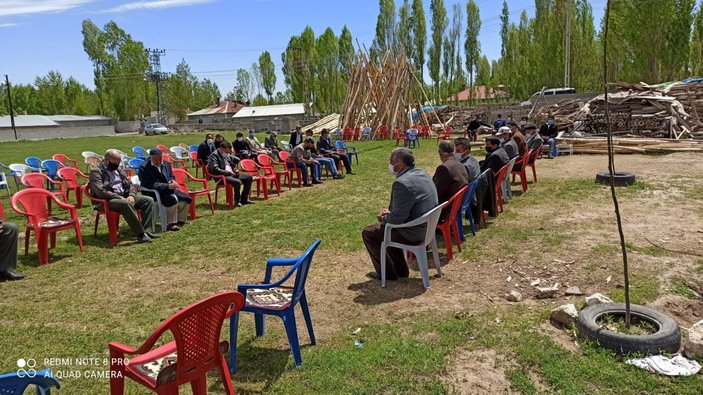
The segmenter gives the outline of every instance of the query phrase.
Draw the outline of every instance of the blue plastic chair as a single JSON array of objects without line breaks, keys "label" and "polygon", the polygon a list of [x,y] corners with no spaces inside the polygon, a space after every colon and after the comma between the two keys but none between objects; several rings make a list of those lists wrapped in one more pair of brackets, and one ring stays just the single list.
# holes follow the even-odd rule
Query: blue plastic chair
[{"label": "blue plastic chair", "polygon": [[419,141],[418,137],[419,133],[417,129],[413,128],[412,128],[406,131],[406,143],[408,148],[410,148],[410,144],[412,143],[412,147],[415,148],[415,147],[419,147]]},{"label": "blue plastic chair", "polygon": [[189,152],[196,152],[198,151],[198,147],[200,146],[197,145],[189,145]]},{"label": "blue plastic chair", "polygon": [[33,370],[26,371],[21,374],[14,372],[0,375],[0,394],[7,395],[22,395],[29,385],[34,385],[36,388],[36,394],[39,395],[45,394],[50,395],[52,386],[60,390],[60,384],[49,369],[44,369],[37,372]]},{"label": "blue plastic chair", "polygon": [[138,176],[140,167],[145,163],[145,160],[140,158],[132,158],[134,159],[130,159],[128,163],[129,167],[133,169],[136,175]]},{"label": "blue plastic chair", "polygon": [[339,151],[340,150],[344,150],[350,162],[352,161],[352,156],[356,157],[356,163],[358,166],[358,154],[355,147],[345,144],[343,140],[336,140],[335,144]]},{"label": "blue plastic chair", "polygon": [[464,197],[461,208],[457,214],[456,218],[458,229],[459,236],[461,241],[465,241],[463,229],[462,213],[464,213],[469,221],[470,225],[470,229],[473,236],[475,236],[475,225],[471,209],[471,203],[475,195],[480,182],[480,178],[478,178],[468,183],[468,189]]},{"label": "blue plastic chair", "polygon": [[[310,265],[315,251],[321,242],[317,240],[298,258],[268,258],[265,276],[262,284],[238,284],[238,291],[245,296],[246,302],[244,307],[230,318],[230,370],[233,374],[236,369],[236,358],[239,312],[254,312],[256,332],[257,338],[264,335],[264,315],[275,315],[282,319],[286,330],[295,365],[298,368],[302,363],[294,310],[296,304],[300,303],[312,345],[316,344],[316,341],[305,292],[305,285]],[[270,284],[272,269],[277,266],[291,266],[288,272],[278,281]],[[295,274],[295,279],[292,287],[287,287],[282,285]]]},{"label": "blue plastic chair", "polygon": [[40,158],[36,157],[26,157],[25,160],[25,164],[28,166],[32,167],[32,171],[35,172],[42,172],[42,164],[41,166],[42,161]]},{"label": "blue plastic chair", "polygon": [[148,153],[146,149],[140,146],[136,146],[132,148],[132,150],[135,154],[138,159],[142,159],[147,157],[148,155]]},{"label": "blue plastic chair", "polygon": [[[48,159],[50,160],[45,160],[41,162],[41,168],[46,170],[46,175],[52,180],[56,180],[58,171],[63,165],[58,160]],[[47,189],[54,189],[54,184],[47,184]]]}]

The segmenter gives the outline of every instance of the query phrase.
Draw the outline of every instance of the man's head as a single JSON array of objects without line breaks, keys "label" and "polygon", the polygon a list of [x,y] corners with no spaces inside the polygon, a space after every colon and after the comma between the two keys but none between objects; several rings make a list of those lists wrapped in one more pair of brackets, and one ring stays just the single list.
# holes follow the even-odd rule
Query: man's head
[{"label": "man's head", "polygon": [[211,133],[207,133],[205,137],[205,141],[211,144],[214,140],[213,139],[213,134]]},{"label": "man's head", "polygon": [[442,162],[454,157],[455,149],[455,145],[453,141],[449,140],[444,140],[439,143],[438,150],[439,155]]},{"label": "man's head", "polygon": [[120,153],[116,150],[112,149],[108,149],[110,150],[107,150],[104,158],[105,164],[110,170],[116,170],[118,169],[120,164],[121,164],[121,157]]},{"label": "man's head", "polygon": [[327,128],[323,128],[321,131],[321,137],[326,138],[328,138],[329,134],[329,130]]},{"label": "man's head", "polygon": [[491,153],[499,148],[501,141],[498,137],[492,136],[490,136],[485,139],[485,146],[486,152]]},{"label": "man's head", "polygon": [[163,155],[160,149],[156,148],[152,148],[149,152],[150,159],[149,157],[150,162],[153,166],[158,167],[162,164],[163,160]]},{"label": "man's head", "polygon": [[272,136],[270,137],[276,138],[278,134],[276,131],[271,131],[270,135]]},{"label": "man's head", "polygon": [[461,155],[461,157],[464,157],[470,154],[471,148],[469,139],[461,137],[454,140],[455,147],[455,151],[456,153]]},{"label": "man's head", "polygon": [[302,131],[301,130],[301,126],[298,124],[297,126],[296,124],[295,130],[298,132]]},{"label": "man's head", "polygon": [[255,138],[255,133],[254,129],[250,129],[248,132],[248,137],[252,139]]},{"label": "man's head", "polygon": [[511,133],[513,133],[513,134],[518,131],[519,131],[518,126],[518,125],[514,120],[513,122],[512,120],[507,122],[507,125],[510,129]]},{"label": "man's head", "polygon": [[537,130],[537,129],[536,125],[532,123],[528,123],[525,127],[525,131],[528,135],[532,135],[536,134]]},{"label": "man's head", "polygon": [[497,119],[501,119],[502,118],[502,114],[497,114]]},{"label": "man's head", "polygon": [[308,137],[312,137],[313,135],[313,131],[312,129],[308,129],[307,131],[306,129],[305,135]]},{"label": "man's head", "polygon": [[218,133],[217,135],[216,133],[214,140],[215,142],[219,142],[224,141],[224,139],[223,135],[222,135]]},{"label": "man's head", "polygon": [[218,150],[225,154],[231,154],[232,152],[232,147],[231,143],[227,142],[228,141],[224,141],[219,145]]},{"label": "man's head", "polygon": [[306,137],[304,141],[304,147],[307,149],[309,149],[313,147],[314,145],[314,139],[311,137]]},{"label": "man's head", "polygon": [[243,139],[243,134],[242,132],[238,132],[236,135],[236,139],[239,141],[242,141]]},{"label": "man's head", "polygon": [[526,125],[527,124],[529,120],[528,116],[523,116],[522,115],[521,120],[520,124],[522,125]]},{"label": "man's head", "polygon": [[413,153],[410,149],[404,147],[400,147],[394,149],[391,153],[389,161],[389,170],[396,174],[408,168],[411,168],[415,166],[415,161]]},{"label": "man's head", "polygon": [[547,124],[551,125],[554,124],[555,120],[554,116],[552,115],[548,115],[547,120]]},{"label": "man's head", "polygon": [[504,126],[499,128],[498,132],[496,133],[496,137],[503,141],[508,141],[511,137],[511,130],[508,126]]}]

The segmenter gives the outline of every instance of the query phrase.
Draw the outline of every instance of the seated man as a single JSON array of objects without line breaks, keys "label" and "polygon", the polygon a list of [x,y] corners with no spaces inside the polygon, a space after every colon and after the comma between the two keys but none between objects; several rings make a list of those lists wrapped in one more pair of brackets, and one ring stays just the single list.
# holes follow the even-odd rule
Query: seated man
[{"label": "seated man", "polygon": [[485,160],[479,162],[481,173],[490,168],[494,174],[497,174],[503,166],[509,162],[508,156],[504,149],[500,147],[500,139],[494,136],[490,136],[485,139],[485,149],[487,153]]},{"label": "seated man", "polygon": [[[313,138],[306,138],[304,142],[294,147],[289,157],[289,160],[293,161],[295,164],[301,171],[304,183],[303,186],[308,187],[312,186],[314,184],[321,184],[320,177],[320,163],[312,158],[310,151],[314,143]],[[310,168],[312,183],[308,182],[308,178],[307,169]]]},{"label": "seated man", "polygon": [[513,121],[507,121],[507,125],[510,129],[512,137],[516,144],[518,149],[518,156],[520,157],[524,156],[527,152],[527,147],[526,140],[524,135],[519,128],[517,123]]},{"label": "seated man", "polygon": [[[337,172],[336,161],[330,157],[323,156],[317,153],[314,145],[310,148],[310,152],[313,159],[317,161],[323,166],[327,169],[327,171],[333,175],[333,179],[341,179],[345,177]],[[310,129],[306,131],[306,138],[313,139],[313,131]]]},{"label": "seated man", "polygon": [[20,280],[25,278],[25,276],[19,273],[15,272],[17,261],[18,229],[17,224],[6,222],[3,223],[0,219],[0,282]]},{"label": "seated man", "polygon": [[503,125],[496,134],[496,135],[501,141],[500,147],[504,149],[507,154],[509,159],[513,159],[519,156],[517,143],[511,138],[511,131],[509,127]]},{"label": "seated man", "polygon": [[466,131],[468,138],[472,141],[477,141],[478,132],[482,125],[490,128],[491,126],[486,124],[482,122],[480,115],[476,115],[474,120],[471,121],[467,127],[467,131]]},{"label": "seated man", "polygon": [[[247,204],[255,204],[249,198],[253,178],[247,174],[240,174],[237,168],[240,159],[232,154],[232,145],[226,141],[221,143],[219,148],[209,157],[208,164],[208,172],[212,175],[225,176],[226,183],[233,186],[236,207],[240,207]],[[223,181],[219,178],[218,183]]]},{"label": "seated man", "polygon": [[248,141],[244,139],[242,131],[236,134],[236,138],[232,145],[233,146],[235,155],[242,159],[253,159],[256,157],[257,153],[253,151],[253,150]]},{"label": "seated man", "polygon": [[544,141],[546,141],[550,148],[549,153],[549,159],[554,159],[557,155],[557,143],[556,138],[558,134],[558,129],[553,115],[549,115],[546,122],[540,129],[539,133]]},{"label": "seated man", "polygon": [[[446,202],[455,194],[468,183],[466,169],[455,157],[455,145],[453,141],[448,140],[444,140],[439,143],[438,149],[439,157],[442,163],[438,166],[432,179],[437,190],[438,200],[439,204]],[[445,207],[440,218],[440,221],[444,220],[452,207]]]},{"label": "seated man", "polygon": [[348,155],[344,154],[339,155],[335,145],[331,141],[329,137],[329,130],[325,128],[321,130],[321,135],[317,143],[317,151],[322,154],[328,156],[333,159],[336,164],[340,159],[344,166],[347,174],[354,175]]},{"label": "seated man", "polygon": [[467,181],[470,182],[474,180],[481,174],[479,162],[471,154],[471,147],[469,139],[465,138],[457,138],[455,141],[455,152],[456,150],[455,158],[461,163],[465,166],[467,173]]},{"label": "seated man", "polygon": [[278,144],[277,139],[278,133],[275,131],[271,131],[269,137],[265,138],[264,147],[272,152],[272,154],[276,157],[278,157],[278,153],[284,150]]},{"label": "seated man", "polygon": [[203,162],[203,163],[207,163],[207,160],[210,154],[216,150],[216,149],[212,133],[207,133],[205,139],[198,147],[197,155],[197,159]]},{"label": "seated man", "polygon": [[544,141],[540,134],[537,133],[537,128],[535,124],[530,123],[525,126],[525,131],[527,135],[527,139],[526,141],[528,150],[533,150],[538,148],[542,145]]},{"label": "seated man", "polygon": [[[190,196],[180,191],[178,183],[175,180],[170,164],[163,161],[162,153],[158,148],[150,149],[149,158],[140,168],[138,175],[142,186],[146,188],[156,190],[159,196],[162,205],[166,207],[167,217],[167,225],[165,230],[172,231],[178,231],[187,221],[189,206],[192,200]],[[156,197],[151,192],[141,191],[144,195],[152,197],[156,202]]]},{"label": "seated man", "polygon": [[[437,191],[430,177],[424,170],[415,168],[415,161],[412,151],[404,147],[394,148],[390,156],[388,168],[396,177],[393,183],[389,208],[382,209],[377,217],[379,224],[367,226],[362,232],[362,237],[366,248],[371,258],[375,271],[368,274],[371,278],[380,279],[381,253],[387,253],[386,279],[393,280],[409,276],[409,270],[402,250],[395,248],[389,248],[385,251],[381,251],[381,245],[384,239],[385,224],[402,224],[420,217],[438,205]],[[395,230],[391,232],[391,239],[402,243],[417,244],[424,241],[426,229],[424,225],[415,227]]]},{"label": "seated man", "polygon": [[222,135],[218,133],[218,134],[215,135],[214,140],[215,149],[219,148],[219,146],[222,142],[226,141],[223,135]]},{"label": "seated man", "polygon": [[[137,196],[136,191],[125,172],[119,168],[122,159],[119,152],[111,149],[106,152],[104,160],[99,166],[90,170],[89,183],[90,192],[94,197],[108,201],[109,210],[120,212],[137,238],[139,243],[150,242],[159,236],[154,234],[154,228],[156,211],[154,201],[151,197],[142,195]],[[140,210],[142,219],[141,224],[135,210]]]},{"label": "seated man", "polygon": [[252,151],[256,152],[258,154],[262,154],[271,155],[271,151],[263,147],[256,137],[254,129],[250,129],[248,132],[248,136],[247,141]]}]

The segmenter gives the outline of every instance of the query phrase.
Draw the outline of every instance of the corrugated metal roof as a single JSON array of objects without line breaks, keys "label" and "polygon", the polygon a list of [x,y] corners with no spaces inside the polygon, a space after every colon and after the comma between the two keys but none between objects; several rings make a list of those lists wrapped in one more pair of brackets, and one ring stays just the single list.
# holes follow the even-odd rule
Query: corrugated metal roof
[{"label": "corrugated metal roof", "polygon": [[51,115],[45,117],[55,122],[78,121],[83,121],[104,120],[111,120],[111,118],[99,115],[91,115],[87,116],[79,115]]},{"label": "corrugated metal roof", "polygon": [[[45,116],[37,115],[19,115],[14,117],[16,127],[25,127],[48,126],[59,126],[59,124]],[[8,114],[8,116],[0,116],[0,128],[11,128],[11,118]]]},{"label": "corrugated metal roof", "polygon": [[293,104],[288,104],[274,105],[250,107],[246,107],[237,112],[232,118],[262,117],[267,116],[279,116],[305,114],[305,112],[303,103],[295,103]]},{"label": "corrugated metal roof", "polygon": [[187,114],[188,117],[195,116],[199,116],[221,114],[234,114],[241,110],[245,105],[241,103],[229,101],[224,101],[217,105],[213,105],[203,109]]}]

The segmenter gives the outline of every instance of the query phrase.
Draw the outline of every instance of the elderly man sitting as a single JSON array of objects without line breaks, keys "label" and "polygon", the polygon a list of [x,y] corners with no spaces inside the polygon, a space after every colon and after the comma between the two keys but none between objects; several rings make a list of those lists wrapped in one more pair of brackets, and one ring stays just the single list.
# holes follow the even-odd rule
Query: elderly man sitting
[{"label": "elderly man sitting", "polygon": [[[144,163],[140,168],[139,175],[140,182],[143,187],[154,190],[158,193],[162,205],[166,208],[168,225],[165,230],[172,231],[177,231],[186,223],[187,219],[189,206],[192,200],[188,195],[180,191],[178,183],[176,182],[170,165],[166,162],[164,162],[161,150],[157,149],[151,149],[149,153],[149,160]],[[156,199],[156,196],[152,192],[142,191],[143,194]]]},{"label": "elderly man sitting", "polygon": [[[154,234],[155,214],[154,200],[150,197],[142,195],[137,196],[136,191],[125,172],[119,168],[122,159],[119,151],[110,149],[106,152],[104,161],[90,172],[88,187],[92,195],[97,198],[107,200],[109,210],[120,212],[141,243],[151,242],[153,238],[159,237]],[[140,210],[142,219],[140,223],[136,210]]]}]

